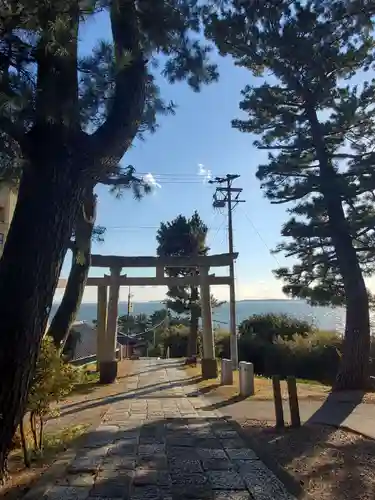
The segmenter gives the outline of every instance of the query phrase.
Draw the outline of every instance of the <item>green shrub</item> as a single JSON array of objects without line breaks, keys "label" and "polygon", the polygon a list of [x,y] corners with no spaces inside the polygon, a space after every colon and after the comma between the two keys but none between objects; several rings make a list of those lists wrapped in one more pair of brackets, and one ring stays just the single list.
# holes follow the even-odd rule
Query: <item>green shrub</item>
[{"label": "green shrub", "polygon": [[238,329],[240,336],[247,336],[256,337],[260,340],[271,343],[278,337],[286,338],[290,339],[294,334],[305,336],[311,333],[314,329],[313,325],[307,321],[301,320],[286,314],[270,314],[256,314],[241,322]]},{"label": "green shrub", "polygon": [[266,361],[266,367],[265,371],[267,375],[278,374],[283,377],[293,375],[300,378],[330,383],[334,381],[338,370],[340,359],[340,354],[341,340],[335,333],[321,332],[317,331],[306,338],[296,334],[291,340],[285,340],[280,338],[276,339],[269,352]]},{"label": "green shrub", "polygon": [[169,347],[169,357],[176,358],[185,357],[187,354],[189,328],[185,326],[181,325],[176,325],[171,327],[162,335],[163,349],[166,353]]},{"label": "green shrub", "polygon": [[[46,418],[54,414],[53,404],[60,401],[73,390],[74,386],[82,380],[83,374],[82,369],[77,368],[64,362],[50,337],[45,337],[42,342],[41,348],[37,362],[36,369],[30,387],[26,411],[29,415],[29,421],[31,433],[33,440],[34,452],[42,452],[43,448],[43,436],[44,426]],[[30,461],[24,427],[24,416],[21,421],[19,431],[24,454],[25,465],[30,467]]]},{"label": "green shrub", "polygon": [[216,356],[219,358],[230,359],[230,332],[219,328],[214,330],[215,342],[215,348]]},{"label": "green shrub", "polygon": [[148,349],[148,356],[153,357],[160,357],[162,353],[162,346],[158,345],[154,346],[153,346]]},{"label": "green shrub", "polygon": [[333,382],[337,372],[340,359],[341,338],[336,333],[316,330],[307,337],[300,335],[293,335],[290,339],[276,338],[274,342],[270,343],[253,336],[244,336],[239,339],[239,354],[240,360],[251,361],[254,365],[255,373],[266,376],[279,375],[284,378],[290,375],[300,378],[329,383]]}]

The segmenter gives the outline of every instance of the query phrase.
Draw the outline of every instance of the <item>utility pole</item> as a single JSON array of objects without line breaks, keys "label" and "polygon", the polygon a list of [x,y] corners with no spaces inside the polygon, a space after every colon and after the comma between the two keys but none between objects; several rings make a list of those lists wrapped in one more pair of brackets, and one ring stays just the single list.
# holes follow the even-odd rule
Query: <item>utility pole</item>
[{"label": "utility pole", "polygon": [[129,335],[130,331],[130,325],[129,323],[130,315],[132,308],[131,300],[132,296],[131,292],[131,288],[129,285],[128,290],[128,297],[127,310],[127,314],[128,332]]},{"label": "utility pole", "polygon": [[[236,188],[232,187],[233,181],[241,176],[237,174],[228,174],[224,177],[216,177],[212,180],[208,181],[212,184],[217,184],[216,190],[213,197],[213,208],[223,208],[227,205],[228,215],[228,239],[229,253],[233,254],[234,250],[233,237],[233,222],[232,215],[234,208],[239,204],[246,201],[238,198],[243,190],[242,188]],[[234,271],[234,263],[232,259],[229,267],[230,283],[230,298],[229,302],[230,310],[230,323],[231,345],[231,357],[233,368],[237,370],[238,364],[238,344],[237,339],[236,316],[235,280]]]}]

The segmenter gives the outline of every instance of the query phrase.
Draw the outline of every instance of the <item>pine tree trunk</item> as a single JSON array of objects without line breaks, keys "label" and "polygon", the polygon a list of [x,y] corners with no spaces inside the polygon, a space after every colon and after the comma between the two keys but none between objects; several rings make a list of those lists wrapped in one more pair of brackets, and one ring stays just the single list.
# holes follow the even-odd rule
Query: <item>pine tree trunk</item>
[{"label": "pine tree trunk", "polygon": [[75,240],[72,250],[72,264],[67,283],[62,300],[49,327],[48,335],[52,337],[56,347],[62,350],[68,338],[71,327],[75,320],[81,304],[83,295],[91,264],[91,246],[96,210],[96,197],[90,188],[84,202],[82,211],[79,212],[75,226]]},{"label": "pine tree trunk", "polygon": [[191,303],[190,322],[190,329],[188,341],[188,357],[190,358],[197,355],[197,345],[199,325],[199,307],[197,303],[199,296],[198,292],[198,288],[191,286],[191,295],[190,299]]},{"label": "pine tree trunk", "polygon": [[[0,355],[0,477],[5,472],[7,457],[14,433],[24,412],[30,383],[43,335],[45,331],[54,293],[60,274],[64,256],[72,231],[77,212],[82,203],[85,179],[82,170],[73,167],[70,153],[62,146],[60,150],[44,135],[34,153],[38,160],[25,166],[20,185],[18,199],[12,223],[0,262],[0,315],[1,319],[0,342],[1,346]],[[55,164],[51,164],[50,159],[55,158]]]},{"label": "pine tree trunk", "polygon": [[369,384],[370,327],[368,294],[363,275],[343,208],[338,177],[330,160],[330,156],[326,149],[316,112],[310,108],[307,112],[310,120],[312,134],[316,149],[319,163],[321,188],[327,210],[329,221],[330,232],[335,251],[340,272],[343,279],[346,301],[346,321],[341,362],[334,389],[339,390],[359,390],[367,388]]}]

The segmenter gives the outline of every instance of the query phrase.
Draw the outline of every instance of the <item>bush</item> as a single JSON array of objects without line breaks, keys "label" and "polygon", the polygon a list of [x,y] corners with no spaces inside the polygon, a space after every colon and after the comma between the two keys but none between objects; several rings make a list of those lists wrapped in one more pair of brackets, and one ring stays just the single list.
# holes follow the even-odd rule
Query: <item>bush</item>
[{"label": "bush", "polygon": [[169,350],[169,357],[174,358],[186,357],[187,353],[188,343],[189,328],[180,324],[175,326],[171,326],[162,336],[163,348],[165,354]]},{"label": "bush", "polygon": [[[62,359],[59,352],[55,347],[51,338],[45,337],[42,342],[34,376],[31,383],[26,410],[29,415],[29,421],[31,433],[33,441],[34,452],[42,452],[43,448],[43,436],[44,426],[46,418],[54,413],[52,407],[53,403],[58,402],[71,392],[76,384],[81,381],[83,374],[82,370],[66,363]],[[24,455],[25,465],[30,467],[30,461],[24,427],[24,416],[20,422],[19,432]]]},{"label": "bush", "polygon": [[220,329],[215,329],[214,333],[215,337],[215,348],[216,356],[219,358],[230,359],[230,332],[226,330]]},{"label": "bush", "polygon": [[290,339],[295,334],[306,336],[311,333],[314,329],[313,325],[307,321],[301,320],[286,314],[256,314],[241,322],[238,329],[241,336],[249,336],[256,337],[260,340],[271,343],[278,337]]},{"label": "bush", "polygon": [[239,355],[241,360],[250,361],[254,364],[254,370],[256,374],[271,376],[276,374],[284,378],[290,375],[300,378],[328,383],[332,383],[336,376],[340,359],[341,338],[336,333],[316,330],[307,337],[300,335],[294,335],[289,339],[278,338],[272,343],[254,337],[244,336],[239,339]]},{"label": "bush", "polygon": [[275,341],[266,359],[266,373],[271,374],[278,374],[283,377],[293,375],[299,378],[312,380],[316,380],[321,382],[332,383],[336,376],[339,367],[340,357],[341,339],[335,334],[317,331],[307,338],[297,335],[293,336],[292,340],[285,340],[280,338]]},{"label": "bush", "polygon": [[148,356],[153,357],[160,357],[162,353],[162,347],[159,345],[155,345],[157,346],[153,346],[148,349]]}]

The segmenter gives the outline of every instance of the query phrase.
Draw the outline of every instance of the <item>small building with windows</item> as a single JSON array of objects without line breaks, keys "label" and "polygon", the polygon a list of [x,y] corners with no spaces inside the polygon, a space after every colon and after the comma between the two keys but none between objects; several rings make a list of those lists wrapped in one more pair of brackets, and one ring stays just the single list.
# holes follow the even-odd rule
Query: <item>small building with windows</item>
[{"label": "small building with windows", "polygon": [[4,244],[6,240],[15,209],[17,198],[17,190],[15,187],[8,185],[4,183],[0,185],[0,256],[2,255]]}]

